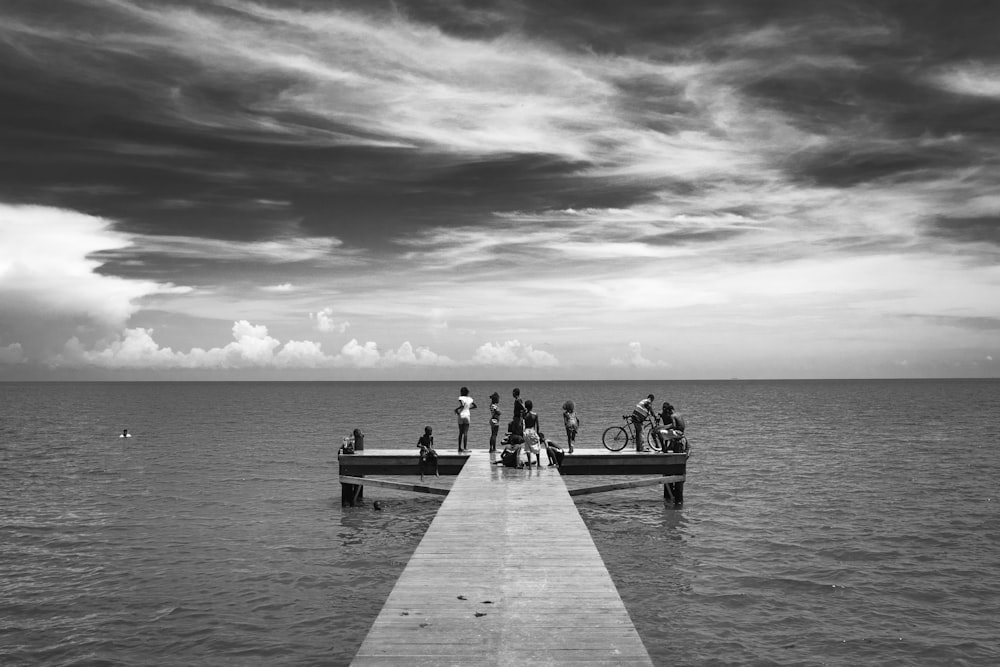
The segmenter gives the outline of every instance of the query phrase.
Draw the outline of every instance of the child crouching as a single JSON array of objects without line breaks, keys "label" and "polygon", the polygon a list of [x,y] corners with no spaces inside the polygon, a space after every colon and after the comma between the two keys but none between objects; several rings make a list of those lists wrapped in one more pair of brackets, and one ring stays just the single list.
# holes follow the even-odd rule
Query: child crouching
[{"label": "child crouching", "polygon": [[439,476],[438,467],[438,455],[433,446],[432,426],[425,426],[424,433],[418,440],[417,446],[420,448],[420,480],[424,481],[424,475],[433,472],[434,476]]}]

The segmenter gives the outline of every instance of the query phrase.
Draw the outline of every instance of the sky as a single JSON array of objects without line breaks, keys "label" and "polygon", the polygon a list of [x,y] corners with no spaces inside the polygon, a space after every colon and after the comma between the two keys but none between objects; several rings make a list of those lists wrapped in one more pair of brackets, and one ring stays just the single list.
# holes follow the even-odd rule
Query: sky
[{"label": "sky", "polygon": [[206,0],[7,0],[0,4],[0,379],[638,379],[1000,377],[1000,3],[985,1],[718,1],[689,2]]}]

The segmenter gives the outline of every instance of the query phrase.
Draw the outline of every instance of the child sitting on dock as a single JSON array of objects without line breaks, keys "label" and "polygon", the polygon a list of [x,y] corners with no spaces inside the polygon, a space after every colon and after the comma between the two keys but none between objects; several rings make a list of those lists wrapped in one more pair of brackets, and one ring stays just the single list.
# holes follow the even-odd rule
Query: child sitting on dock
[{"label": "child sitting on dock", "polygon": [[552,440],[546,439],[544,433],[539,433],[539,437],[542,444],[545,446],[549,463],[549,467],[555,466],[557,467],[561,464],[565,454],[563,450],[554,442]]},{"label": "child sitting on dock", "polygon": [[520,467],[519,459],[524,439],[519,435],[508,432],[500,442],[504,447],[501,452],[499,460],[493,462],[496,464],[500,464],[506,467]]},{"label": "child sitting on dock", "polygon": [[424,433],[418,440],[417,446],[420,448],[420,480],[424,481],[424,475],[433,472],[434,476],[439,476],[438,467],[438,456],[436,451],[433,446],[434,439],[432,433],[433,431],[431,426],[425,426]]}]

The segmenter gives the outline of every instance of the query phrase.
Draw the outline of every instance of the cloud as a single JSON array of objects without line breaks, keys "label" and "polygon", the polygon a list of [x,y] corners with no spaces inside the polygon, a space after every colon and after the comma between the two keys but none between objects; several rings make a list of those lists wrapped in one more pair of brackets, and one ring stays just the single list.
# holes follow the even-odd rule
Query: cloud
[{"label": "cloud", "polygon": [[381,354],[375,342],[369,341],[363,344],[354,339],[345,344],[337,355],[326,355],[318,342],[291,340],[284,343],[269,334],[267,327],[242,320],[234,322],[231,330],[233,341],[224,346],[208,349],[196,348],[183,352],[160,346],[153,338],[153,331],[145,328],[129,328],[109,342],[89,348],[74,336],[66,343],[61,354],[49,361],[49,366],[56,368],[96,367],[110,369],[208,369],[212,370],[259,369],[388,368],[403,366],[449,366],[455,363],[446,356],[437,354],[425,347],[415,347],[407,340],[397,349]]},{"label": "cloud", "polygon": [[436,366],[445,367],[455,365],[451,359],[443,355],[439,355],[425,347],[415,347],[408,341],[404,341],[397,350],[390,350],[384,354],[380,352],[376,343],[369,341],[362,345],[356,339],[352,339],[344,345],[336,359],[337,365],[341,365],[360,368],[388,368],[400,366]]},{"label": "cloud", "polygon": [[[287,263],[329,259],[334,261],[334,252],[343,244],[339,239],[328,237],[291,236],[261,241],[241,241],[181,236],[133,235],[129,245],[134,246],[129,254],[138,255],[165,255],[173,260],[184,259],[207,260],[213,262],[243,262],[250,261],[272,263]],[[343,256],[350,253],[342,253],[335,261],[349,261]]]},{"label": "cloud", "polygon": [[669,368],[671,364],[661,361],[652,361],[644,357],[642,351],[640,342],[633,341],[628,344],[629,350],[628,356],[624,359],[615,357],[610,360],[609,364],[613,367],[619,368],[628,367],[641,369],[660,368]]},{"label": "cloud", "polygon": [[130,316],[138,310],[144,300],[158,295],[187,293],[189,288],[151,281],[131,279],[99,273],[104,262],[94,258],[101,252],[120,251],[132,246],[132,237],[114,230],[111,221],[73,211],[43,206],[15,206],[0,203],[0,338],[21,344],[25,355],[31,358],[40,358],[62,345],[72,330],[96,339],[121,330]]},{"label": "cloud", "polygon": [[1,347],[0,348],[0,363],[5,364],[14,364],[23,363],[27,360],[24,354],[22,347],[19,343],[14,343]]},{"label": "cloud", "polygon": [[412,366],[452,366],[456,364],[449,358],[435,353],[426,347],[415,347],[408,341],[404,341],[397,350],[387,352],[383,357],[382,363],[387,366],[407,365]]},{"label": "cloud", "polygon": [[369,341],[362,345],[356,339],[352,339],[344,345],[340,351],[339,357],[345,360],[346,365],[359,368],[373,368],[379,365],[381,359],[381,355],[375,342]]},{"label": "cloud", "polygon": [[542,350],[536,350],[531,345],[523,344],[516,339],[499,343],[487,342],[477,348],[471,360],[473,364],[492,366],[517,367],[531,367],[535,368],[554,367],[559,365],[558,359],[552,354]]},{"label": "cloud", "polygon": [[1000,99],[1000,63],[967,62],[941,69],[932,75],[930,79],[933,83],[945,90],[962,95],[995,99]]},{"label": "cloud", "polygon": [[315,321],[315,326],[317,330],[327,333],[331,332],[344,333],[350,326],[350,322],[345,320],[340,322],[335,321],[333,317],[333,309],[328,307],[316,313],[310,313],[309,318]]},{"label": "cloud", "polygon": [[302,347],[291,341],[292,349],[286,353],[280,341],[270,336],[265,326],[252,324],[244,320],[233,323],[232,329],[233,341],[223,347],[209,349],[195,348],[186,353],[159,346],[152,337],[152,331],[144,328],[127,329],[118,337],[105,345],[88,350],[75,336],[67,342],[63,354],[50,365],[57,367],[94,366],[104,368],[196,368],[229,369],[274,367],[302,367],[295,364],[303,359]]},{"label": "cloud", "polygon": [[[0,179],[19,201],[59,202],[32,231],[18,231],[13,253],[0,237],[0,337],[4,358],[41,360],[69,340],[65,362],[224,368],[446,366],[452,359],[402,340],[399,331],[448,352],[486,340],[466,363],[564,368],[610,358],[622,367],[664,367],[624,341],[656,341],[670,317],[673,363],[740,350],[745,337],[766,329],[773,356],[785,359],[785,341],[875,336],[895,343],[900,313],[921,313],[907,322],[916,346],[942,346],[935,330],[949,328],[968,346],[986,338],[982,323],[995,320],[997,221],[1000,202],[994,123],[998,65],[993,57],[976,62],[976,42],[963,33],[964,62],[953,62],[952,28],[913,24],[917,15],[956,21],[956,13],[844,7],[767,10],[749,6],[637,8],[625,13],[580,6],[571,21],[551,20],[556,10],[501,3],[480,13],[458,6],[357,5],[358,11],[301,2],[137,3],[74,2],[55,18],[25,2],[0,9],[0,44],[6,63],[2,107],[12,110],[0,128]],[[291,338],[365,331],[330,355],[314,340],[281,340],[251,322],[280,322]],[[245,322],[228,345],[210,348],[198,337],[219,322]],[[171,278],[199,288],[194,293],[164,282]],[[79,117],[107,119],[81,128]],[[518,341],[544,341],[544,352]]]}]

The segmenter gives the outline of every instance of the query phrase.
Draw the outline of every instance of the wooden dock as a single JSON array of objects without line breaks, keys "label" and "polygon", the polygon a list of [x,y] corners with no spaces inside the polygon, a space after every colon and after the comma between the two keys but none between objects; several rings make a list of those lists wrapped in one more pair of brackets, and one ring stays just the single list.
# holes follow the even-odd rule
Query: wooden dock
[{"label": "wooden dock", "polygon": [[491,464],[488,453],[475,450],[468,458],[356,655],[353,665],[545,665],[568,664],[601,665],[653,665],[610,576],[557,468],[515,469]]}]

